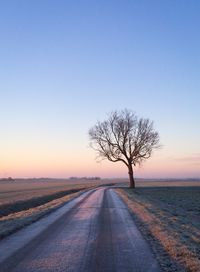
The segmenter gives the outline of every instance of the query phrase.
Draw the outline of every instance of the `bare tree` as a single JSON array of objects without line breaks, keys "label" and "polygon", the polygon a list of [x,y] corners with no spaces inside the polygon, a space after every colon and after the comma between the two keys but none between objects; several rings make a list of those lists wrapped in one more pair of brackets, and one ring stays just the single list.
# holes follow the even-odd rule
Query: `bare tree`
[{"label": "bare tree", "polygon": [[89,130],[89,134],[92,148],[97,151],[97,155],[102,159],[107,159],[112,162],[122,162],[128,167],[128,171],[130,182],[130,187],[135,189],[135,182],[133,172],[133,167],[145,160],[151,157],[153,149],[158,148],[159,146],[159,136],[158,132],[154,131],[153,122],[148,119],[139,118],[131,111],[126,109],[122,111],[115,111],[111,113],[107,120],[101,122],[97,122],[96,125]]}]

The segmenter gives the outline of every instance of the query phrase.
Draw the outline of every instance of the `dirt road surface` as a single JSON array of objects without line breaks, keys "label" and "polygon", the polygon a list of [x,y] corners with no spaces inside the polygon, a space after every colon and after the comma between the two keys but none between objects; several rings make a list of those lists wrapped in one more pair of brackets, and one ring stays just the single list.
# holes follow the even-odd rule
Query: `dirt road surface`
[{"label": "dirt road surface", "polygon": [[152,253],[148,245],[136,227],[130,214],[125,205],[113,189],[101,188],[86,193],[70,203],[66,204],[62,209],[67,209],[59,218],[21,248],[17,249],[18,244],[24,239],[23,235],[28,237],[27,230],[30,234],[35,231],[30,228],[38,229],[43,226],[46,219],[41,220],[28,227],[29,229],[23,230],[0,242],[0,252],[3,256],[0,260],[0,271],[5,272],[9,271],[18,272],[46,272],[50,271],[55,272],[59,272],[63,271],[70,272],[80,272],[84,271],[93,272],[156,272],[160,271],[159,266]]}]

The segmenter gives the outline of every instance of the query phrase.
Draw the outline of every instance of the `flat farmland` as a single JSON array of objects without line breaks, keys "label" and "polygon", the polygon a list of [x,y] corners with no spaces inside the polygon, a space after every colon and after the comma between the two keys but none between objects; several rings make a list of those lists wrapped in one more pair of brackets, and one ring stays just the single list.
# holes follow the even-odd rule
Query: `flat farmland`
[{"label": "flat farmland", "polygon": [[195,272],[199,271],[200,263],[200,187],[200,183],[195,181],[190,183],[182,182],[170,183],[168,187],[156,186],[158,187],[140,187],[133,190],[126,188],[117,189],[117,191],[122,198],[127,204],[138,227],[153,249],[156,256],[159,261],[163,271],[190,271]]},{"label": "flat farmland", "polygon": [[[13,203],[19,201],[51,194],[58,192],[67,190],[76,189],[88,188],[92,186],[99,186],[97,185],[112,184],[110,183],[128,186],[128,179],[108,179],[96,180],[78,179],[72,180],[68,179],[64,180],[54,180],[49,179],[45,180],[35,179],[19,179],[15,181],[0,181],[0,206],[4,204]],[[173,186],[177,187],[182,186],[200,186],[200,181],[174,180],[176,181],[162,180],[140,180],[136,179],[136,187],[156,187]]]},{"label": "flat farmland", "polygon": [[80,189],[92,186],[95,183],[91,181],[82,181],[84,182],[79,181],[75,181],[73,182],[69,180],[61,181],[48,180],[46,181],[35,180],[27,179],[27,180],[5,181],[0,181],[0,205],[6,204],[9,203],[28,199],[42,196],[52,194],[57,192],[64,191],[72,189]]},{"label": "flat farmland", "polygon": [[73,198],[80,195],[81,193],[85,191],[105,184],[109,184],[115,181],[107,180],[89,180],[85,179],[69,180],[48,180],[29,179],[25,180],[5,181],[0,181],[0,239],[12,233],[21,228],[34,222],[49,213],[60,207],[69,201]]},{"label": "flat farmland", "polygon": [[[163,180],[156,179],[154,180],[136,179],[136,187],[172,187],[196,187],[200,186],[200,180],[198,179],[199,180],[175,179],[161,179]],[[126,180],[125,184],[129,185],[128,184],[128,181]]]},{"label": "flat farmland", "polygon": [[74,189],[79,189],[88,188],[92,186],[97,186],[105,184],[124,182],[124,180],[118,179],[120,180],[110,179],[95,180],[85,179],[72,179],[74,180],[68,179],[64,180],[44,179],[46,180],[38,179],[18,179],[14,181],[0,181],[0,206],[9,203],[13,203],[17,201],[24,200],[36,197],[47,195],[58,192],[63,191]]}]

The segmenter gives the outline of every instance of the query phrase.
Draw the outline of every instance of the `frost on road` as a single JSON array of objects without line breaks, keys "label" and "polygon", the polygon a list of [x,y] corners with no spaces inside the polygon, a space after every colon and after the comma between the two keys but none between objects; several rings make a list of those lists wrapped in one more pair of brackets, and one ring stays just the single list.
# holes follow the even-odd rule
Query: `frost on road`
[{"label": "frost on road", "polygon": [[[73,205],[69,203],[64,206],[71,206],[57,221],[52,224],[32,241],[28,243],[0,264],[0,271],[29,272],[37,271],[42,272],[55,271],[78,272],[84,271],[93,272],[106,272],[110,271],[117,272],[140,272],[154,272],[161,271],[148,245],[136,227],[125,205],[116,193],[112,189],[102,188],[86,194],[76,199],[76,203]],[[13,239],[17,239],[18,232],[8,239],[7,243],[11,243]],[[2,244],[5,240],[0,243],[0,250],[2,250]],[[41,224],[38,220],[37,224]]]}]

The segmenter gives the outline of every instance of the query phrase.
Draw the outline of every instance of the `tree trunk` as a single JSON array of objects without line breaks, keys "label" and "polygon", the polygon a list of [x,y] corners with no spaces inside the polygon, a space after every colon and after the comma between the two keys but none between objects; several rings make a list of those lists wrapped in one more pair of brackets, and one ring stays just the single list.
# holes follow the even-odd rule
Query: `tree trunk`
[{"label": "tree trunk", "polygon": [[128,171],[130,184],[129,187],[131,188],[135,188],[135,182],[133,174],[133,169],[132,165],[133,164],[129,165],[128,170],[129,168],[129,173]]}]

